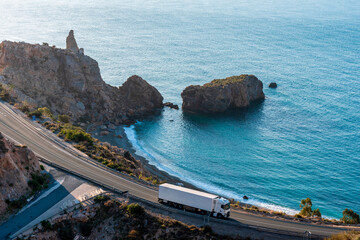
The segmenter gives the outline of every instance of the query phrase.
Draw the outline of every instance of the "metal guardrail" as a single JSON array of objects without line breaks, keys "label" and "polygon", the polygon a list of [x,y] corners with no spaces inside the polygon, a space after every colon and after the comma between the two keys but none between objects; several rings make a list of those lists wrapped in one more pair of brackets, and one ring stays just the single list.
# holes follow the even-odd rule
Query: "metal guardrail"
[{"label": "metal guardrail", "polygon": [[[162,208],[162,209],[173,212],[176,212],[190,216],[194,216],[202,218],[204,216],[189,212],[185,212],[181,210],[170,207],[154,202],[131,195],[128,191],[122,191],[118,189],[90,178],[88,177],[61,166],[48,160],[43,158],[39,158],[41,162],[53,167],[57,168],[63,171],[71,174],[85,180],[97,185],[107,190],[125,197],[134,201],[141,202],[151,206],[152,207]],[[303,233],[293,232],[278,230],[270,228],[256,226],[240,223],[246,227],[265,232],[282,235],[289,236],[299,237],[303,237]],[[215,222],[222,223],[221,219],[212,218],[207,221],[207,225],[211,222]],[[226,220],[228,224],[238,226],[239,224],[236,220],[232,221]],[[315,238],[318,236],[311,235]]]}]

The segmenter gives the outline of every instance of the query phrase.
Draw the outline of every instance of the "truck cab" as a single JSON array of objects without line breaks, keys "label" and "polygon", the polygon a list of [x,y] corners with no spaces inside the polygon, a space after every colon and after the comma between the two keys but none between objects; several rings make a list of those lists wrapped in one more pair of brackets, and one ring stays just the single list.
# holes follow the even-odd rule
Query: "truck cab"
[{"label": "truck cab", "polygon": [[226,199],[222,197],[219,197],[213,200],[216,200],[214,205],[213,216],[216,217],[221,217],[228,218],[230,215],[230,204],[229,200]]}]

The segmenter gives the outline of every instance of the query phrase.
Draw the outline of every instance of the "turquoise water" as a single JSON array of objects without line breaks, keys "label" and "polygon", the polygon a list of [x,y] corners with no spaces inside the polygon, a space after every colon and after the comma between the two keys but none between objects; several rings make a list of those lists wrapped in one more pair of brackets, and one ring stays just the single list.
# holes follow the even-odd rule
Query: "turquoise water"
[{"label": "turquoise water", "polygon": [[276,90],[265,87],[266,100],[246,110],[213,116],[189,114],[166,108],[161,115],[138,124],[126,131],[138,153],[145,156],[156,166],[208,190],[229,197],[241,198],[244,194],[250,197],[249,203],[292,212],[299,210],[299,201],[309,196],[325,216],[340,218],[343,209],[348,207],[360,213],[360,95],[360,3],[356,1],[278,1],[192,1],[155,0],[151,1],[97,1],[87,2],[78,0],[49,2],[45,1],[0,1],[0,39],[54,44],[59,47],[64,47],[68,29],[74,29],[79,46],[84,48],[86,54],[98,60],[104,80],[113,85],[121,85],[131,74],[138,74],[160,90],[166,100],[181,105],[180,92],[189,84],[202,84],[211,80],[244,73],[254,74],[266,84],[272,81],[277,82],[279,86]]}]

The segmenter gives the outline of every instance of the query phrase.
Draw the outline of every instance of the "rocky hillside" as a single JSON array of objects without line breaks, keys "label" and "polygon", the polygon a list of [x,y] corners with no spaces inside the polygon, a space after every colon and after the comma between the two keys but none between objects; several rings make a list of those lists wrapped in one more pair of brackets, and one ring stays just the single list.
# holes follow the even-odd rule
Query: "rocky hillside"
[{"label": "rocky hillside", "polygon": [[92,206],[88,206],[65,214],[49,222],[43,222],[41,227],[32,232],[29,238],[25,237],[25,239],[86,239],[93,240],[100,239],[106,240],[117,239],[142,239],[146,240],[165,239],[215,239],[244,239],[240,237],[232,238],[228,236],[221,236],[213,233],[211,228],[207,227],[203,228],[199,228],[194,225],[190,226],[170,218],[157,215],[145,210],[141,205],[135,203],[129,204],[115,200],[102,199],[98,198],[98,203]]},{"label": "rocky hillside", "polygon": [[216,79],[202,86],[196,85],[192,85],[185,88],[181,95],[183,100],[183,104],[182,106],[183,110],[188,111],[210,113],[223,112],[229,109],[236,108],[241,108],[249,106],[251,102],[264,99],[265,97],[263,90],[263,83],[258,78],[253,75],[242,75],[225,78],[227,79]]},{"label": "rocky hillside", "polygon": [[140,118],[152,113],[158,108],[163,106],[163,98],[158,91],[139,76],[132,76],[120,87],[114,87],[107,84],[102,80],[97,62],[88,56],[84,55],[84,50],[78,47],[72,31],[71,30],[66,40],[67,49],[60,49],[45,43],[42,45],[5,41],[0,44],[0,83],[11,88],[12,95],[20,101],[25,101],[37,107],[47,107],[55,114],[68,114],[72,120],[86,120],[96,122],[112,122],[117,124]]},{"label": "rocky hillside", "polygon": [[10,201],[16,200],[30,192],[30,187],[28,186],[28,182],[31,178],[31,174],[38,174],[40,170],[39,163],[33,152],[24,146],[18,146],[3,137],[3,136],[0,132],[0,215],[5,212]]}]

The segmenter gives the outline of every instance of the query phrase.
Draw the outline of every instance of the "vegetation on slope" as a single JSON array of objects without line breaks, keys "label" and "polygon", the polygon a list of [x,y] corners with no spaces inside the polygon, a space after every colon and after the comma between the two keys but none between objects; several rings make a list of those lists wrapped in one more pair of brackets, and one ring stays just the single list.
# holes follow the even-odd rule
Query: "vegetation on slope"
[{"label": "vegetation on slope", "polygon": [[[43,221],[41,230],[36,230],[32,235],[39,239],[49,235],[63,239],[72,239],[77,235],[83,236],[89,239],[226,239],[234,239],[227,236],[223,236],[213,233],[211,227],[207,226],[199,228],[193,225],[190,226],[176,220],[152,214],[144,209],[140,204],[136,203],[128,204],[115,199],[100,200],[95,206],[88,206],[70,213],[65,216],[61,216],[59,221],[55,220],[53,224]],[[77,218],[80,214],[91,217]],[[235,239],[243,239],[240,236]]]},{"label": "vegetation on slope", "polygon": [[70,117],[66,115],[53,116],[49,109],[45,107],[34,109],[30,111],[31,107],[25,102],[17,105],[17,107],[25,112],[30,117],[36,116],[35,117],[43,121],[42,125],[51,131],[58,134],[58,136],[64,139],[64,140],[72,143],[74,147],[88,155],[89,157],[110,168],[156,185],[160,182],[156,177],[152,176],[146,171],[143,168],[140,162],[133,157],[128,151],[109,144],[101,142],[97,139],[92,137],[92,136],[79,126],[75,126],[70,123]]},{"label": "vegetation on slope", "polygon": [[204,84],[204,87],[224,86],[230,84],[239,83],[245,80],[247,76],[252,77],[254,77],[254,75],[251,75],[244,74],[237,76],[233,76],[223,79],[215,79],[209,83]]},{"label": "vegetation on slope", "polygon": [[350,231],[348,232],[341,233],[331,236],[332,237],[325,239],[328,240],[359,240],[360,238],[360,231]]}]

